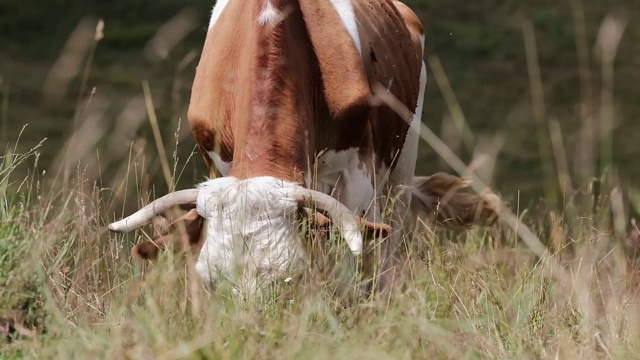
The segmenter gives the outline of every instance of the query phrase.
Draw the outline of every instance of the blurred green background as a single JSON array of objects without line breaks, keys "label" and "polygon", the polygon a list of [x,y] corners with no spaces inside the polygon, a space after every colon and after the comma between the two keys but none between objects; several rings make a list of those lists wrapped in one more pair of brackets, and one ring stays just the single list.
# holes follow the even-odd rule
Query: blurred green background
[{"label": "blurred green background", "polygon": [[[563,180],[568,175],[574,188],[581,187],[611,161],[624,185],[631,188],[639,181],[640,167],[636,163],[640,153],[640,27],[632,20],[640,17],[640,5],[637,0],[487,1],[450,0],[446,1],[418,0],[406,1],[422,19],[427,32],[425,60],[429,68],[423,123],[442,138],[466,164],[473,163],[478,175],[507,199],[525,206],[536,203],[551,193],[562,202]],[[38,169],[48,169],[51,179],[63,163],[67,162],[67,182],[80,168],[84,181],[101,181],[103,186],[112,186],[124,163],[138,152],[145,155],[144,167],[148,184],[161,193],[166,189],[144,97],[147,82],[169,158],[177,147],[181,189],[203,179],[206,173],[199,153],[187,160],[195,148],[186,119],[190,88],[213,4],[213,0],[130,0],[124,1],[0,0],[0,97],[2,101],[0,136],[3,153],[8,142],[12,146],[26,123],[17,148],[24,150],[47,138],[40,152]],[[452,170],[427,143],[421,141],[417,172],[421,174]],[[613,57],[610,67],[602,64],[601,43]],[[537,63],[542,87],[542,97],[531,97],[536,94]],[[95,41],[96,26],[101,18],[104,36]],[[593,126],[593,137],[585,136],[585,124]],[[604,162],[589,161],[590,150],[596,159],[604,153]],[[611,156],[600,146],[611,143]],[[535,52],[528,51],[526,45],[535,44]],[[601,130],[604,123],[611,132]],[[534,41],[524,41],[533,34]]]}]

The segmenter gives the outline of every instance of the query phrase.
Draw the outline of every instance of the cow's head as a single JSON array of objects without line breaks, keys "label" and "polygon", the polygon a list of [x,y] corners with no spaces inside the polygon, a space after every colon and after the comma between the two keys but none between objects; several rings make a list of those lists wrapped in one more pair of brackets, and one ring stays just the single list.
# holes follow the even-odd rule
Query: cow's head
[{"label": "cow's head", "polygon": [[234,177],[224,177],[203,182],[195,188],[173,192],[154,201],[130,216],[109,225],[109,229],[118,232],[128,232],[147,224],[155,217],[178,205],[195,205],[195,210],[205,221],[200,238],[202,245],[197,256],[196,271],[205,283],[214,284],[222,278],[228,279],[242,292],[256,290],[262,282],[288,277],[292,270],[307,266],[308,259],[299,226],[300,210],[309,209],[336,224],[353,255],[360,255],[363,249],[363,230],[389,232],[390,226],[363,221],[341,203],[329,195],[269,176],[244,179],[238,179]]}]

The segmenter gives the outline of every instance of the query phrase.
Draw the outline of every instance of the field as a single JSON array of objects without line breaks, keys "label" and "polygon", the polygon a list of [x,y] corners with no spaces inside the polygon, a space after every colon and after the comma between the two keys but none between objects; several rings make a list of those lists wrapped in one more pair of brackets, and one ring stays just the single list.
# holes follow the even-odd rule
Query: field
[{"label": "field", "polygon": [[[84,60],[71,61],[74,76],[60,69],[41,108],[23,106],[26,84],[11,88],[2,79],[14,79],[7,67],[0,67],[0,305],[0,359],[36,358],[175,359],[297,358],[438,359],[640,359],[640,277],[636,252],[640,244],[640,233],[632,216],[640,211],[640,195],[632,183],[637,170],[632,157],[634,136],[614,136],[637,126],[626,123],[615,131],[597,125],[617,123],[620,101],[637,98],[637,91],[617,95],[614,84],[633,82],[633,76],[621,80],[614,61],[627,19],[617,12],[590,31],[606,38],[598,81],[588,82],[589,65],[578,45],[578,63],[568,86],[558,79],[552,101],[544,93],[549,88],[539,61],[554,51],[535,39],[536,20],[558,14],[533,11],[535,21],[518,23],[526,69],[525,97],[530,106],[483,110],[480,121],[495,110],[529,122],[526,155],[503,188],[499,186],[501,162],[518,157],[507,152],[515,146],[508,133],[520,125],[493,123],[505,140],[484,141],[470,126],[457,97],[479,90],[484,78],[469,79],[471,87],[455,93],[448,82],[459,83],[467,73],[449,75],[444,68],[461,66],[427,55],[432,87],[426,95],[443,97],[436,105],[455,126],[453,138],[433,132],[428,120],[423,127],[421,148],[433,149],[430,155],[421,154],[422,165],[437,157],[437,164],[447,171],[474,175],[476,191],[488,185],[505,199],[501,220],[490,229],[475,228],[460,234],[420,223],[406,237],[412,251],[411,266],[402,287],[389,298],[344,299],[333,295],[334,282],[311,275],[304,283],[279,283],[268,297],[240,301],[223,288],[213,292],[202,287],[183,258],[166,251],[156,264],[133,260],[129,248],[151,234],[150,229],[126,235],[110,234],[105,225],[171,189],[189,186],[205,177],[200,156],[195,151],[183,113],[195,52],[182,48],[179,57],[127,77],[113,67],[92,72],[95,61],[107,63],[98,50],[104,35],[98,21],[79,25],[76,40],[88,44]],[[566,86],[572,87],[582,106],[593,106],[588,115],[575,116],[556,104],[566,100]],[[496,65],[506,61],[497,49],[471,37],[475,51],[491,53]],[[154,82],[143,81],[135,97],[127,90],[136,77],[151,78],[168,69],[171,75]],[[43,115],[47,121],[7,130],[10,120]],[[566,133],[574,124],[593,129],[592,135],[578,132],[569,149]],[[15,63],[16,75],[38,74],[37,66]],[[522,193],[537,194],[520,203],[519,180],[535,177],[541,181],[522,185]],[[69,89],[62,108],[55,106],[60,83]],[[52,120],[66,116],[74,131],[68,134]],[[482,98],[509,98],[512,88]],[[475,35],[474,27],[459,26],[458,31]],[[130,74],[145,67],[132,63]],[[625,107],[632,118],[636,104]],[[437,165],[420,166],[423,174]],[[114,115],[111,101],[121,107]],[[544,110],[554,108],[559,119]],[[101,81],[110,85],[102,92]]]},{"label": "field", "polygon": [[[517,212],[522,223],[509,217],[490,230],[476,229],[457,236],[423,227],[410,237],[416,249],[406,286],[386,301],[379,298],[343,302],[331,294],[332,281],[280,284],[269,297],[244,301],[231,297],[222,289],[213,293],[202,289],[185,263],[168,251],[153,265],[132,260],[127,252],[134,238],[106,233],[104,225],[114,210],[115,191],[83,183],[81,169],[74,175],[71,188],[54,191],[42,187],[42,173],[37,167],[38,148],[29,153],[4,155],[0,172],[0,278],[5,285],[0,290],[3,339],[0,345],[0,358],[145,358],[164,359],[193,358],[431,358],[454,359],[507,358],[530,359],[629,359],[638,357],[640,311],[638,279],[630,251],[633,247],[612,223],[625,232],[626,224],[617,224],[623,215],[615,210],[620,207],[616,190],[601,199],[582,216],[576,202],[569,203],[565,212],[553,214],[548,219],[531,218],[524,209]],[[17,167],[29,168],[29,175],[23,178],[12,176]],[[545,240],[549,249],[541,254],[537,236]],[[630,234],[629,241],[638,240],[638,232]],[[529,234],[525,222],[535,231]]]}]

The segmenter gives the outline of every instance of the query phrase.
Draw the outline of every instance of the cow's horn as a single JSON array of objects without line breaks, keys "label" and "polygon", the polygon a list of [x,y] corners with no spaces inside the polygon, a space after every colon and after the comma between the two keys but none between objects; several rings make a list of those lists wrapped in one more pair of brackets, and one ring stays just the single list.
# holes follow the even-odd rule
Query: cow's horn
[{"label": "cow's horn", "polygon": [[359,225],[358,217],[351,212],[346,206],[331,196],[321,192],[305,188],[299,188],[294,191],[293,196],[301,207],[307,207],[309,202],[327,214],[332,220],[338,224],[342,234],[353,254],[358,255],[362,252],[363,244],[363,240]]},{"label": "cow's horn", "polygon": [[147,224],[154,217],[166,211],[176,205],[190,203],[195,203],[200,189],[194,188],[174,192],[157,199],[147,205],[133,214],[119,221],[109,224],[109,229],[116,232],[128,232]]}]

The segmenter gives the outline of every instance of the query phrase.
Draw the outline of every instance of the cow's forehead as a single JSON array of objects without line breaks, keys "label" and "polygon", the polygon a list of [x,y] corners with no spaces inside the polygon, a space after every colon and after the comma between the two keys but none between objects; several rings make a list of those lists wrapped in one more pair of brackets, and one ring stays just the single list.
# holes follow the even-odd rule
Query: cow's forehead
[{"label": "cow's forehead", "polygon": [[225,208],[232,211],[236,209],[241,210],[248,210],[255,206],[263,207],[265,211],[283,211],[288,212],[292,208],[296,208],[296,201],[290,195],[299,185],[276,178],[267,176],[242,179],[228,176],[209,180],[197,185],[200,190],[197,201],[198,212],[204,217],[217,216]]}]

